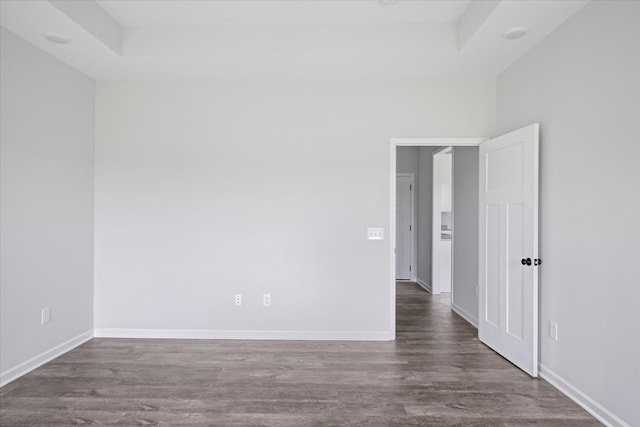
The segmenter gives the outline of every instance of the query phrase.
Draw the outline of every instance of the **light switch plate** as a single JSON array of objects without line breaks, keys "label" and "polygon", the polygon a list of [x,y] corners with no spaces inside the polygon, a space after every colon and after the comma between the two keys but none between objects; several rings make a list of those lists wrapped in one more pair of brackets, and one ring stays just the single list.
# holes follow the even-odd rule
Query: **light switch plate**
[{"label": "light switch plate", "polygon": [[549,321],[549,336],[552,340],[557,341],[558,341],[558,327],[557,323],[553,321]]},{"label": "light switch plate", "polygon": [[50,307],[46,307],[41,310],[41,324],[44,324],[49,322],[50,320]]},{"label": "light switch plate", "polygon": [[367,239],[370,240],[384,240],[384,229],[382,228],[368,228],[367,231]]}]

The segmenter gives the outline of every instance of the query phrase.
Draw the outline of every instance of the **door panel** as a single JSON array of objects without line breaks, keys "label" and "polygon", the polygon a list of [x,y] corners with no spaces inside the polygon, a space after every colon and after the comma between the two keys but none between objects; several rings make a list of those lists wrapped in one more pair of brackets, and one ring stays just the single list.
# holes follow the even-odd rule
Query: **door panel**
[{"label": "door panel", "polygon": [[486,191],[490,193],[501,192],[513,190],[517,191],[523,187],[523,148],[520,144],[513,146],[507,146],[496,150],[487,154],[487,170]]},{"label": "door panel", "polygon": [[500,265],[499,261],[501,257],[500,250],[500,206],[496,204],[486,206],[486,233],[487,237],[486,244],[486,293],[485,316],[486,320],[496,327],[500,327]]},{"label": "door panel", "polygon": [[[480,144],[480,259],[479,284],[480,291],[479,339],[532,376],[537,376],[538,362],[538,268],[532,261],[538,257],[538,124],[534,124]],[[530,265],[521,263],[523,259],[531,259]]]},{"label": "door panel", "polygon": [[[521,340],[524,338],[524,326],[522,316],[524,309],[524,270],[520,262],[521,256],[526,250],[523,244],[523,239],[522,231],[524,228],[524,205],[520,203],[507,205],[508,212],[507,231],[508,264],[507,275],[507,303],[506,330],[514,337]],[[515,308],[513,311],[509,308]]]}]

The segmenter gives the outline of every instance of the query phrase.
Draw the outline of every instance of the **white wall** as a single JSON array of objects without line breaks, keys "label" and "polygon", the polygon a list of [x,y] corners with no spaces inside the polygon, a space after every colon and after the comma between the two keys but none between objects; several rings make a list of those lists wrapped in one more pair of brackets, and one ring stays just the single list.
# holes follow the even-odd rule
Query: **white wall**
[{"label": "white wall", "polygon": [[[541,123],[540,237],[543,265],[540,269],[541,333],[540,357],[543,375],[578,396],[611,424],[621,423],[616,416],[633,426],[640,425],[640,269],[640,63],[640,2],[609,1],[590,3],[530,52],[499,76],[497,105],[498,133],[503,133],[533,122]],[[547,334],[550,319],[558,323],[558,342],[552,341]]]},{"label": "white wall", "polygon": [[[253,336],[387,338],[389,329],[389,241],[366,241],[366,227],[389,227],[389,137],[457,135],[470,137],[494,133],[495,86],[492,79],[410,80],[358,80],[159,82],[99,82],[97,88],[96,139],[96,206],[95,323],[101,335],[127,335],[134,329],[208,330],[207,336],[248,334],[237,331],[258,330]],[[261,293],[272,293],[272,307],[260,307]],[[233,294],[243,293],[243,307],[233,307]]]},{"label": "white wall", "polygon": [[453,147],[453,266],[452,279],[453,283],[452,300],[452,306],[456,311],[477,327],[478,311],[478,298],[476,294],[476,289],[478,282],[479,219],[478,215],[479,203],[479,151],[478,147]]},{"label": "white wall", "polygon": [[[93,326],[93,182],[94,84],[92,80],[67,66],[2,28],[0,36],[0,119],[1,123],[0,232],[0,358],[1,384],[6,382],[91,335]],[[52,309],[50,323],[40,325],[41,309],[48,306]]]}]

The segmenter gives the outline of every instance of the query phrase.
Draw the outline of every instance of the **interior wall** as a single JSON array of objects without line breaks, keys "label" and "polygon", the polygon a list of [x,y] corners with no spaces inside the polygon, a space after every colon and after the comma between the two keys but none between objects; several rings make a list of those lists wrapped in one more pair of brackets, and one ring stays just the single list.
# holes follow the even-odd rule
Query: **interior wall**
[{"label": "interior wall", "polygon": [[396,173],[413,173],[417,180],[418,170],[418,151],[419,147],[415,146],[401,146],[397,147],[396,156]]},{"label": "interior wall", "polygon": [[[588,4],[537,46],[499,76],[497,106],[498,133],[504,133],[534,122],[541,124],[540,193],[540,245],[543,264],[540,268],[540,289],[541,373],[590,404],[596,413],[613,425],[640,425],[640,311],[637,306],[640,299],[640,168],[640,2],[620,1],[594,2]],[[549,339],[549,321],[558,323],[558,341]]]},{"label": "interior wall", "polygon": [[418,210],[417,220],[418,230],[417,248],[418,254],[418,278],[421,283],[429,289],[432,285],[431,274],[432,240],[432,217],[433,169],[433,151],[441,147],[422,146],[418,148],[418,198],[417,206]]},{"label": "interior wall", "polygon": [[[4,383],[56,354],[56,350],[69,345],[81,335],[91,337],[93,325],[93,195],[94,81],[67,66],[2,28],[0,36],[0,163],[0,382]],[[50,306],[50,322],[41,325],[41,309]]]},{"label": "interior wall", "polygon": [[[389,227],[389,150],[391,137],[456,135],[472,137],[494,133],[495,87],[492,79],[429,79],[287,80],[193,81],[99,82],[97,86],[96,139],[96,202],[95,321],[98,334],[125,335],[131,331],[194,330],[230,331],[227,336],[244,336],[241,331],[259,331],[253,336],[388,338],[390,325],[389,264],[389,241],[367,241],[366,227]],[[272,294],[272,307],[261,307],[262,292]],[[233,295],[243,294],[243,307],[234,307]]]},{"label": "interior wall", "polygon": [[417,254],[417,241],[418,227],[417,223],[418,213],[418,202],[417,197],[419,194],[418,185],[419,181],[418,170],[418,147],[414,146],[402,146],[396,148],[396,173],[410,173],[414,175],[413,192],[413,203],[412,207],[413,215],[415,221],[412,225],[414,229],[414,237],[412,251],[412,281],[414,274],[417,278],[417,265],[414,265],[414,259],[418,265]]},{"label": "interior wall", "polygon": [[476,291],[478,285],[479,231],[479,147],[453,147],[453,195],[452,199],[453,207],[453,240],[452,303],[452,308],[477,327],[478,311],[478,297]]}]

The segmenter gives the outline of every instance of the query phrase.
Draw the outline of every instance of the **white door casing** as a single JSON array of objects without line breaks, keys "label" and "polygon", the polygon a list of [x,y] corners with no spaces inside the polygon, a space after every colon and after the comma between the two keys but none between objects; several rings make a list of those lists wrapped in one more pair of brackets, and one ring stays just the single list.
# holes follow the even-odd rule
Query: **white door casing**
[{"label": "white door casing", "polygon": [[411,280],[412,278],[412,233],[412,197],[413,177],[408,174],[398,174],[396,178],[396,280]]},{"label": "white door casing", "polygon": [[497,352],[533,377],[538,376],[538,168],[538,146],[539,124],[533,124],[480,144],[479,227],[479,339]]},{"label": "white door casing", "polygon": [[452,270],[451,241],[444,241],[441,239],[442,229],[441,230],[442,222],[441,220],[443,211],[451,211],[452,201],[452,147],[448,146],[434,151],[432,155],[432,172],[433,180],[432,203],[432,231],[431,276],[431,284],[432,294],[439,294],[442,292],[451,292]]}]

